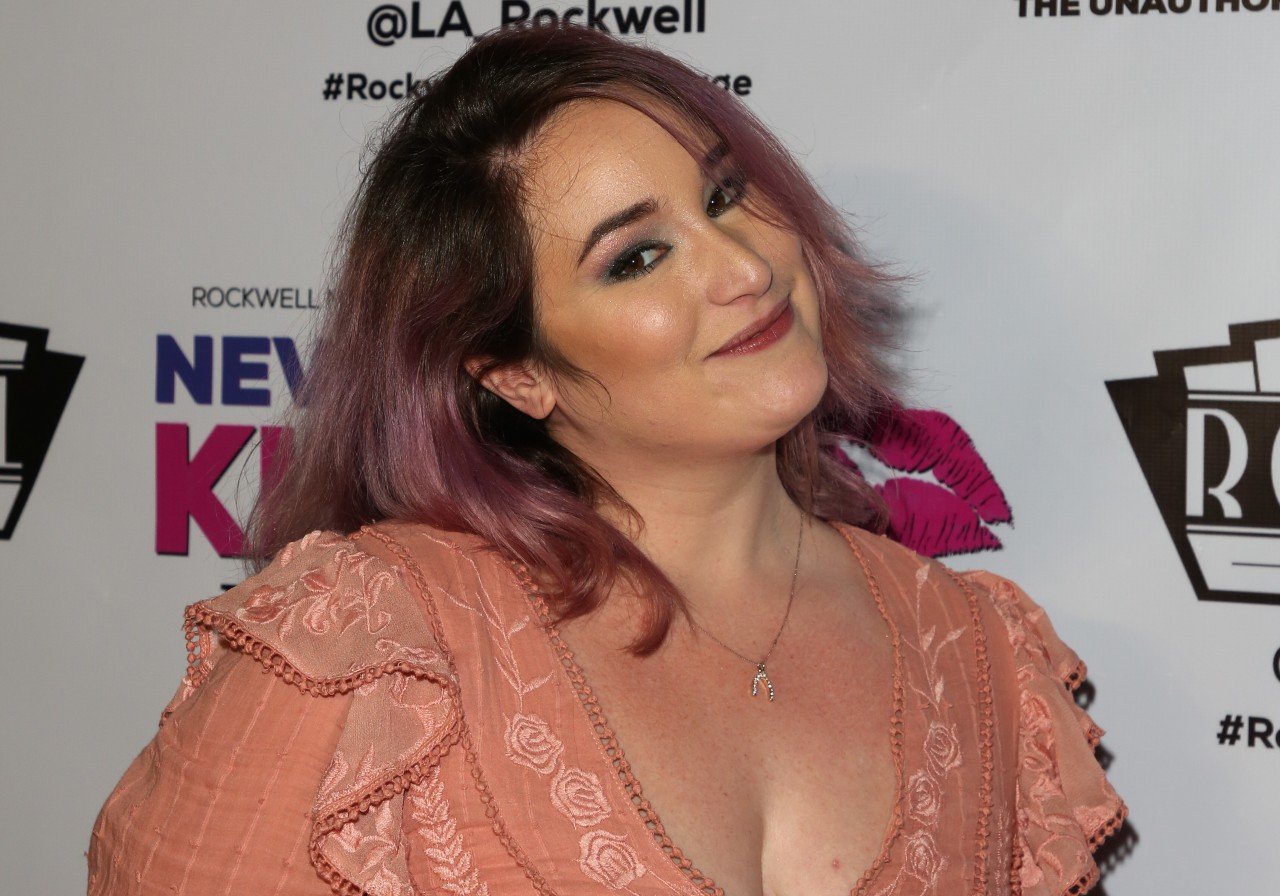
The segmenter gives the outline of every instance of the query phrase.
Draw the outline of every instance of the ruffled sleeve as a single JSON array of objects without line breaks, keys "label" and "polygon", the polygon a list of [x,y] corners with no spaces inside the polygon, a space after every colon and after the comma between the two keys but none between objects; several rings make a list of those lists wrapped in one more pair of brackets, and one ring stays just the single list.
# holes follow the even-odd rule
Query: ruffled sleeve
[{"label": "ruffled sleeve", "polygon": [[965,572],[965,578],[987,592],[1004,624],[1012,647],[1019,694],[1019,715],[1015,853],[1013,876],[1024,896],[1071,896],[1089,891],[1097,882],[1099,873],[1093,854],[1101,842],[1118,828],[1127,814],[1126,806],[1109,783],[1093,751],[1104,733],[1071,696],[1086,677],[1085,663],[1057,635],[1045,613],[1018,585],[988,571]]},{"label": "ruffled sleeve", "polygon": [[186,608],[189,670],[161,717],[159,732],[134,761],[104,805],[94,826],[89,853],[89,894],[284,892],[292,894],[411,894],[412,890],[399,828],[404,790],[422,778],[457,738],[460,726],[456,674],[434,626],[396,563],[359,547],[356,539],[318,531],[282,549],[269,568],[222,595]]}]

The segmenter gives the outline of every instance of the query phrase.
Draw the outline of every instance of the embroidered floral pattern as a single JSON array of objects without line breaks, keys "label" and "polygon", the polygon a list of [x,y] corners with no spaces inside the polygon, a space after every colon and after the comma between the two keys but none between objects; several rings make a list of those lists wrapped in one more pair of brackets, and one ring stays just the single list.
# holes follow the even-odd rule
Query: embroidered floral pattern
[{"label": "embroidered floral pattern", "polygon": [[430,866],[441,889],[455,896],[489,896],[488,886],[481,881],[471,852],[465,848],[446,796],[438,766],[419,788],[415,788],[407,797],[411,820],[417,824],[417,837],[424,845],[423,851],[430,860]]},{"label": "embroidered floral pattern", "polygon": [[[935,720],[931,722],[928,728],[924,745],[924,754],[929,773],[940,779],[960,764],[959,744],[954,724],[947,725]],[[938,683],[942,681],[939,676]]]},{"label": "embroidered floral pattern", "polygon": [[[331,836],[332,842],[340,847],[349,855],[358,857],[360,872],[365,875],[380,875],[382,892],[400,893],[404,888],[404,881],[386,866],[386,861],[397,854],[400,830],[389,803],[384,802],[372,811],[372,830],[352,825],[342,829]],[[394,889],[386,889],[394,884]]]},{"label": "embroidered floral pattern", "polygon": [[946,861],[938,851],[932,832],[926,828],[914,832],[905,841],[905,871],[923,884],[926,892],[936,887],[939,873],[946,866]]},{"label": "embroidered floral pattern", "polygon": [[930,823],[937,817],[941,800],[941,791],[936,779],[925,770],[918,770],[912,774],[907,786],[908,809],[911,816],[921,822]]},{"label": "embroidered floral pattern", "polygon": [[[485,862],[514,862],[542,896],[573,886],[646,895],[716,889],[667,838],[638,785],[625,791],[636,812],[612,788],[630,772],[564,642],[540,643],[528,604],[498,590],[511,584],[500,564],[481,566],[478,553],[431,555],[419,570],[404,552],[397,566],[357,549],[352,539],[317,532],[281,551],[271,569],[234,591],[189,610],[191,663],[183,688],[197,688],[213,654],[231,644],[309,695],[349,697],[349,713],[312,811],[311,858],[322,878],[343,896],[421,896],[408,867],[448,896],[489,896]],[[1081,673],[1046,635],[1033,604],[993,576],[992,593],[1017,656],[1019,730],[1017,823],[989,828],[992,765],[989,669],[972,591],[959,600],[951,573],[859,535],[885,576],[890,611],[873,582],[871,588],[890,625],[895,651],[893,747],[899,787],[893,825],[876,862],[855,885],[857,896],[970,896],[1007,891],[1009,871],[1025,896],[1058,896],[1083,892],[1096,876],[1087,853],[1124,815],[1100,775],[1089,778],[1088,753],[1101,730],[1075,713],[1074,703],[1045,684],[1047,675],[1077,681]],[[437,597],[457,631],[485,646],[485,683],[501,696],[490,715],[468,713],[476,738],[461,718],[457,666],[444,644]],[[564,680],[557,661],[570,671],[567,682],[588,711],[590,726],[563,727]],[[440,758],[452,744],[465,757],[441,769]],[[497,803],[510,808],[515,793],[524,802],[505,823]],[[434,637],[423,635],[421,596]],[[395,551],[403,550],[389,535],[369,530]],[[537,848],[558,859],[539,869]],[[506,780],[490,790],[484,773]],[[496,834],[501,846],[481,842]],[[537,823],[536,833],[516,825]]]},{"label": "embroidered floral pattern", "polygon": [[[557,695],[547,685],[557,679],[558,669],[535,665],[546,658],[544,637],[524,596],[501,592],[500,587],[510,587],[509,567],[502,582],[487,581],[494,568],[480,566],[470,554],[457,557],[466,588],[430,588],[441,600],[454,623],[484,643],[484,673],[488,680],[502,684],[502,730],[500,755],[515,766],[542,777],[547,786],[547,802],[563,817],[581,851],[579,867],[592,881],[621,889],[648,873],[624,835],[598,827],[615,816],[599,775],[566,761],[567,747],[546,717],[555,717]],[[462,742],[477,783],[485,778],[467,737]],[[497,816],[493,792],[481,782],[481,796],[487,812]],[[525,867],[537,890],[550,893],[538,874]],[[529,790],[526,783],[515,786],[523,799]],[[529,650],[529,642],[540,645],[543,651]],[[515,855],[517,848],[508,840],[507,849]],[[547,842],[555,842],[559,836],[548,833]]]},{"label": "embroidered floral pattern", "polygon": [[[1100,771],[1092,767],[1092,750],[1102,732],[1068,694],[1085,678],[1084,664],[1058,638],[1039,607],[1014,583],[987,573],[973,573],[974,578],[986,579],[992,600],[1007,629],[1008,638],[1015,647],[1020,698],[1018,808],[1016,879],[1025,894],[1075,894],[1087,892],[1097,881],[1098,871],[1091,852],[1121,824],[1128,811]],[[1088,774],[1078,775],[1069,772],[1088,769]]]},{"label": "embroidered floral pattern", "polygon": [[[986,657],[988,636],[974,591],[941,565],[910,557],[895,546],[879,546],[873,536],[859,535],[855,541],[876,546],[876,573],[888,569],[894,583],[887,612],[873,581],[872,585],[895,638],[895,658],[912,657],[895,679],[894,749],[900,788],[894,826],[876,863],[854,887],[859,896],[970,896],[1007,891],[1011,825],[991,826],[993,767],[991,668]],[[533,619],[490,589],[445,594],[451,608],[475,615],[484,632],[476,637],[493,649],[496,677],[510,701],[499,717],[503,736],[490,738],[495,754],[522,771],[528,786],[545,786],[550,807],[575,831],[579,871],[599,887],[637,893],[681,888],[655,869],[634,827],[614,828],[618,822],[599,769],[581,760],[580,744],[569,739],[545,687],[560,670],[550,670],[520,637]],[[1037,780],[1018,796],[1024,829],[1037,826],[1037,810],[1024,804],[1041,798],[1065,809],[1045,817],[1078,823],[1106,816],[1093,806],[1065,800],[1053,770],[1061,755],[1051,750],[1023,749],[1023,781]],[[517,572],[587,713],[605,754],[623,779],[627,765],[568,649],[545,620],[545,604],[518,563]],[[1060,741],[1065,736],[1061,709],[1040,685],[1039,673],[1018,667],[1019,694],[1027,694],[1020,721],[1028,734],[1038,731]],[[1031,889],[1026,885],[1037,878],[1046,884],[1073,872],[1070,862],[1050,873],[1051,863],[1059,854],[1022,839],[1027,863],[1043,862],[1015,877],[1027,896],[1061,896],[1082,891],[1079,878],[1060,890]],[[653,839],[702,892],[719,892],[666,837],[637,784],[629,793]],[[1036,634],[1010,628],[1009,641],[1020,655],[1045,650]],[[1097,729],[1082,723],[1082,743]],[[647,877],[649,890],[635,885]],[[535,889],[550,891],[535,880]]]},{"label": "embroidered floral pattern", "polygon": [[946,669],[964,670],[958,647],[966,628],[953,627],[940,635],[937,625],[926,621],[937,617],[928,611],[929,603],[940,599],[931,575],[932,567],[925,564],[916,569],[914,594],[909,603],[915,636],[903,639],[916,660],[909,666],[908,683],[920,713],[919,723],[925,734],[918,747],[918,765],[908,777],[904,796],[907,814],[913,825],[904,832],[901,864],[875,896],[937,896],[945,891],[943,874],[952,866],[946,854],[938,849],[938,837],[957,788],[963,753],[958,728],[948,696]]},{"label": "embroidered floral pattern", "polygon": [[212,667],[211,654],[230,648],[246,653],[289,684],[316,698],[349,697],[344,726],[312,808],[308,852],[319,876],[342,896],[414,896],[404,849],[402,793],[439,758],[459,734],[455,682],[451,668],[423,623],[422,615],[398,568],[356,547],[350,538],[317,531],[283,548],[267,570],[220,596],[186,608],[190,685],[197,688]]},{"label": "embroidered floral pattern", "polygon": [[555,769],[558,760],[564,749],[562,742],[554,735],[546,721],[535,715],[518,713],[508,719],[504,736],[506,754],[509,759],[544,775],[551,774]]},{"label": "embroidered floral pattern", "polygon": [[[300,550],[324,550],[329,552],[331,562],[293,578],[274,577],[253,589],[235,612],[236,618],[247,623],[276,625],[281,636],[287,637],[299,622],[312,634],[324,634],[335,628],[341,632],[362,621],[369,634],[382,631],[391,620],[391,615],[380,603],[385,592],[402,584],[393,569],[370,555],[356,549],[347,541],[326,533],[312,533],[298,543]],[[286,565],[299,555],[296,551],[281,554]]]},{"label": "embroidered floral pattern", "polygon": [[591,772],[571,767],[563,767],[552,782],[551,803],[577,827],[590,827],[600,823],[611,813],[611,808],[598,776]]},{"label": "embroidered floral pattern", "polygon": [[[563,763],[564,744],[555,734],[546,720],[532,712],[518,712],[507,718],[503,738],[505,755],[511,761],[544,776],[552,776],[549,792],[550,803],[576,828],[591,828],[579,840],[581,870],[592,879],[611,888],[621,889],[647,872],[624,836],[595,827],[610,818],[612,810],[599,777],[594,773]],[[503,677],[521,706],[525,698],[552,679],[553,675],[544,675],[527,683],[509,639],[526,627],[528,616],[506,625],[497,606],[485,608],[485,621],[496,626],[502,643]]]},{"label": "embroidered floral pattern", "polygon": [[622,889],[644,874],[646,870],[625,838],[602,830],[592,830],[583,835],[580,841],[579,865],[585,874],[601,884],[612,889]]},{"label": "embroidered floral pattern", "polygon": [[246,601],[242,609],[237,612],[237,616],[244,620],[257,623],[270,623],[288,610],[294,599],[287,588],[264,586],[254,590]]}]

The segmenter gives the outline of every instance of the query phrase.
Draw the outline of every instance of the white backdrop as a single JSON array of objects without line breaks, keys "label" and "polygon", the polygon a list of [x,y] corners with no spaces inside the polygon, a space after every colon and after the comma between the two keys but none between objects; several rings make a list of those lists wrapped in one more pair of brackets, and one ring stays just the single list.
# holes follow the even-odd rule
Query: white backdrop
[{"label": "white backdrop", "polygon": [[[746,101],[795,149],[826,191],[853,216],[871,253],[911,273],[913,405],[945,411],[966,429],[1006,495],[1016,523],[992,526],[1004,548],[950,559],[958,567],[984,566],[1015,578],[1048,609],[1060,633],[1088,661],[1115,785],[1132,807],[1128,843],[1103,883],[1112,896],[1273,893],[1280,868],[1280,747],[1262,724],[1279,725],[1280,586],[1254,592],[1255,602],[1198,600],[1105,384],[1155,374],[1154,351],[1226,345],[1229,325],[1280,319],[1280,175],[1280,13],[1263,0],[1079,1],[992,0],[940,3],[702,0],[705,30],[644,36],[709,73],[751,78]],[[90,826],[103,799],[152,731],[185,666],[180,610],[240,575],[193,522],[187,556],[157,554],[157,516],[185,512],[171,492],[157,510],[157,424],[187,425],[191,452],[271,419],[250,389],[266,388],[276,410],[289,398],[282,357],[295,339],[304,362],[311,309],[193,306],[193,291],[254,287],[289,305],[317,304],[332,233],[353,187],[362,144],[391,101],[323,98],[330,73],[390,81],[439,69],[465,48],[466,36],[405,37],[380,47],[367,31],[374,2],[10,4],[0,15],[0,258],[0,323],[49,330],[47,350],[86,359],[21,517],[0,545],[3,810],[0,853],[5,893],[79,892]],[[211,403],[200,405],[179,379],[171,402],[157,400],[157,338],[164,334],[192,362],[201,335],[213,350]],[[0,498],[33,473],[20,445],[33,431],[29,406],[57,403],[14,379],[8,396],[8,457],[0,457]],[[1280,504],[1263,490],[1251,494],[1248,521],[1279,564]],[[35,370],[38,352],[18,330],[0,331],[0,374]],[[225,505],[243,508],[255,485],[239,457],[214,491]],[[474,32],[498,25],[501,0],[460,3]],[[1248,436],[1280,430],[1280,404],[1264,402]],[[1239,743],[1219,743],[1220,722],[1239,713],[1246,723]],[[418,25],[437,30],[448,3],[423,1]],[[181,527],[168,527],[161,540],[171,549]],[[184,458],[164,455],[178,478]]]}]

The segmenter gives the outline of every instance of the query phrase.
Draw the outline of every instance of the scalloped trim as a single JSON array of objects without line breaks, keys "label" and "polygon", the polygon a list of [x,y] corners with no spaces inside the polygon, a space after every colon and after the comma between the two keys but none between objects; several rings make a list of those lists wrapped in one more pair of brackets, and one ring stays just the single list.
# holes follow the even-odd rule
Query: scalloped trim
[{"label": "scalloped trim", "polygon": [[209,658],[204,650],[196,651],[194,645],[208,646],[202,633],[209,631],[219,634],[235,649],[249,656],[287,683],[312,696],[326,697],[345,694],[386,675],[403,674],[432,682],[442,687],[450,698],[449,712],[439,730],[412,759],[393,773],[335,805],[317,810],[312,819],[308,854],[321,879],[339,896],[364,896],[365,890],[343,875],[322,852],[323,843],[328,836],[376,806],[422,781],[449,748],[460,739],[462,722],[456,681],[422,665],[404,661],[390,661],[361,668],[338,678],[316,678],[301,671],[276,648],[252,634],[227,615],[213,610],[203,601],[188,606],[184,613],[184,628],[188,645],[188,677],[196,686],[209,674]]},{"label": "scalloped trim", "polygon": [[1078,659],[1076,664],[1065,674],[1059,674],[1064,685],[1073,695],[1083,683],[1087,676],[1087,666],[1083,659]]},{"label": "scalloped trim", "polygon": [[[230,617],[209,607],[207,601],[200,601],[187,607],[184,613],[184,627],[189,645],[199,636],[201,626],[219,634],[234,648],[250,656],[266,668],[305,693],[323,697],[343,694],[390,674],[406,674],[416,678],[429,680],[447,688],[453,685],[452,681],[423,665],[406,661],[389,661],[360,668],[339,678],[314,678],[301,671],[273,646],[254,635]],[[188,676],[196,684],[202,682],[208,671],[207,657],[189,652]]]},{"label": "scalloped trim", "polygon": [[[1060,679],[1070,694],[1074,696],[1087,677],[1087,666],[1083,660],[1079,660],[1066,674],[1060,674]],[[1082,728],[1084,735],[1092,748],[1097,748],[1106,732],[1103,728],[1097,725],[1085,709],[1076,704],[1080,711]]]},{"label": "scalloped trim", "polygon": [[[1124,822],[1128,810],[1122,800],[1116,814],[1088,839],[1091,853]],[[1060,677],[1064,686],[1073,695],[1077,692],[1088,676],[1087,663],[1082,659],[1078,659],[1073,667]],[[1084,735],[1091,748],[1096,749],[1107,731],[1095,723],[1088,711],[1080,707],[1081,719]],[[1098,882],[1096,873],[1092,882],[1084,883],[1088,874],[1064,893],[1070,896],[1086,892]],[[1078,890],[1073,887],[1083,887]]]},{"label": "scalloped trim", "polygon": [[511,565],[523,590],[529,598],[541,625],[546,633],[578,699],[587,713],[589,723],[596,734],[640,821],[649,832],[659,850],[683,872],[704,896],[725,896],[724,891],[709,877],[696,868],[667,834],[655,809],[643,795],[641,784],[631,771],[630,766],[582,670],[573,658],[573,654],[552,621],[549,607],[542,592],[534,582],[525,564],[514,560]]},{"label": "scalloped trim", "polygon": [[1088,836],[1087,843],[1090,855],[1089,868],[1075,881],[1061,892],[1061,896],[1082,896],[1096,886],[1100,882],[1101,872],[1093,857],[1103,842],[1118,830],[1128,815],[1127,805],[1121,800],[1115,812],[1094,832]]},{"label": "scalloped trim", "polygon": [[943,565],[948,576],[960,587],[966,598],[974,634],[974,651],[981,706],[980,733],[980,752],[982,772],[974,865],[975,896],[985,893],[988,875],[988,844],[993,803],[994,771],[994,697],[986,635],[978,599],[967,580]]},{"label": "scalloped trim", "polygon": [[877,857],[858,879],[851,890],[852,896],[860,896],[875,879],[890,858],[892,849],[904,828],[905,781],[904,764],[905,720],[905,690],[900,632],[887,609],[879,584],[864,553],[846,528],[847,524],[831,520],[831,524],[841,534],[857,559],[877,607],[890,629],[894,660],[893,705],[890,722],[891,750],[896,776],[896,795],[893,814]]},{"label": "scalloped trim", "polygon": [[[1128,816],[1129,810],[1124,801],[1117,796],[1118,802],[1116,810],[1093,832],[1087,834],[1081,829],[1089,854],[1086,870],[1060,892],[1059,896],[1082,896],[1094,888],[1100,881],[1101,873],[1093,857],[1104,841],[1117,831]],[[1091,748],[1096,749],[1106,731],[1096,724],[1087,711],[1074,702],[1074,695],[1087,678],[1088,670],[1086,662],[1078,657],[1076,661],[1065,673],[1052,669],[1071,696],[1072,702],[1079,712],[1082,731]],[[1010,865],[1010,885],[1013,896],[1022,896],[1021,874],[1023,855],[1015,840]]]},{"label": "scalloped trim", "polygon": [[[396,556],[409,572],[417,589],[438,647],[454,680],[452,696],[458,709],[458,741],[463,750],[476,790],[483,805],[486,818],[490,820],[492,830],[511,858],[538,892],[544,896],[556,896],[555,892],[521,849],[508,829],[480,765],[478,755],[472,743],[469,727],[461,711],[461,700],[456,682],[458,675],[456,662],[444,636],[443,625],[421,568],[408,549],[391,535],[373,526],[366,526],[359,531],[380,541]],[[465,555],[462,549],[448,539],[440,539],[459,556]],[[340,896],[365,896],[362,890],[343,892]]]}]

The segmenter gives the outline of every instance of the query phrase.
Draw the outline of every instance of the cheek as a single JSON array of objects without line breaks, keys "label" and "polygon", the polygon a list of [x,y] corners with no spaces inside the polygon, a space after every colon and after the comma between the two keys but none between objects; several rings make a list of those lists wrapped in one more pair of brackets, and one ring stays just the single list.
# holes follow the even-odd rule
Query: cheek
[{"label": "cheek", "polygon": [[821,321],[821,303],[814,282],[806,273],[799,278],[793,292],[793,306],[797,319],[797,323],[802,327],[809,338],[820,350],[822,346]]},{"label": "cheek", "polygon": [[792,291],[793,308],[797,317],[797,322],[817,345],[821,348],[821,303],[816,283],[798,238],[787,244],[789,261],[796,273]]},{"label": "cheek", "polygon": [[634,295],[625,303],[592,317],[590,345],[593,363],[602,370],[615,370],[634,377],[667,372],[688,357],[693,339],[693,321],[690,315],[681,312],[675,303],[664,301],[658,296],[637,299]]}]

